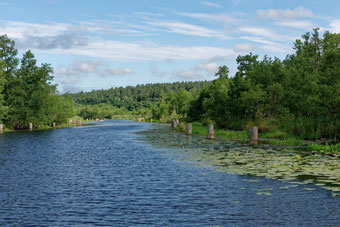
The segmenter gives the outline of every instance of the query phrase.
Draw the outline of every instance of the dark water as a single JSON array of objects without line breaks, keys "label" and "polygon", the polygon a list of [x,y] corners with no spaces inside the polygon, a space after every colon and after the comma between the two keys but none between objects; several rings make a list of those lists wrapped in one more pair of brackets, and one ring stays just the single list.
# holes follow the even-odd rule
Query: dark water
[{"label": "dark water", "polygon": [[[314,191],[303,190],[303,186],[282,190],[278,189],[289,184],[278,181],[220,173],[209,167],[197,167],[187,162],[178,160],[181,151],[155,148],[145,142],[135,132],[155,126],[121,121],[106,121],[97,126],[92,126],[35,132],[7,133],[0,135],[0,225],[38,226],[92,226],[96,225],[111,226],[283,226],[340,226],[340,198],[332,197],[329,191],[313,186]],[[258,194],[259,189],[269,188],[270,195]],[[252,182],[255,178],[259,182]]]}]

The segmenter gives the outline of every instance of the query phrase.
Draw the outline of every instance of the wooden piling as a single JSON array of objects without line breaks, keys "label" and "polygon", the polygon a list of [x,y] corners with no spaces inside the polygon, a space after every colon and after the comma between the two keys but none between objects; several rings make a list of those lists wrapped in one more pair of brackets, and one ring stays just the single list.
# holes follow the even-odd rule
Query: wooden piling
[{"label": "wooden piling", "polygon": [[162,118],[160,118],[160,123],[162,123]]},{"label": "wooden piling", "polygon": [[256,126],[252,126],[251,128],[250,126],[249,132],[249,136],[250,144],[252,145],[256,145],[258,141],[258,127]]},{"label": "wooden piling", "polygon": [[150,120],[150,123],[152,123],[152,117]]},{"label": "wooden piling", "polygon": [[31,123],[29,123],[29,130],[32,131],[33,129],[33,124]]},{"label": "wooden piling", "polygon": [[176,119],[176,125],[179,125],[179,119]]},{"label": "wooden piling", "polygon": [[192,135],[192,123],[188,123],[187,126],[187,130],[186,134],[188,135]]},{"label": "wooden piling", "polygon": [[141,122],[141,118],[138,117],[137,120],[137,122]]},{"label": "wooden piling", "polygon": [[53,129],[54,128],[56,127],[56,123],[54,121],[52,124]]},{"label": "wooden piling", "polygon": [[212,124],[211,123],[208,127],[208,133],[207,138],[210,139],[214,139],[214,125]]},{"label": "wooden piling", "polygon": [[68,123],[69,128],[70,127],[72,122],[72,120],[69,120]]},{"label": "wooden piling", "polygon": [[78,121],[76,121],[76,125],[79,126],[83,125],[82,124],[82,121],[80,120]]},{"label": "wooden piling", "polygon": [[171,122],[171,129],[174,130],[175,130],[176,126],[176,120],[173,119]]},{"label": "wooden piling", "polygon": [[3,128],[4,128],[2,123],[1,125],[0,123],[0,133],[3,133]]},{"label": "wooden piling", "polygon": [[184,130],[184,124],[181,122],[179,125],[180,131],[183,132]]}]

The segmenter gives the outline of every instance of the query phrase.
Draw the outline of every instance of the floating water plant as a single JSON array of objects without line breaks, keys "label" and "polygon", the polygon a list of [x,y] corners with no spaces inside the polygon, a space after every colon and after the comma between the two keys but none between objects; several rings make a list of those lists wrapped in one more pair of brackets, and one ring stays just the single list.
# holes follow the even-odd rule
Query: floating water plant
[{"label": "floating water plant", "polygon": [[[182,155],[183,159],[204,166],[215,166],[217,171],[222,172],[226,172],[230,174],[234,174],[263,177],[270,179],[276,179],[290,183],[294,183],[294,185],[282,187],[279,189],[288,189],[294,187],[298,184],[316,184],[325,189],[330,190],[336,193],[340,191],[340,160],[337,156],[324,155],[306,151],[304,152],[292,150],[292,147],[264,145],[260,145],[257,147],[253,147],[234,141],[221,141],[217,140],[211,141],[199,136],[190,136],[180,133],[169,133],[168,128],[161,127],[142,132],[143,136],[155,146],[164,147],[177,148],[183,150]],[[258,179],[244,180],[250,182],[258,182]]]}]

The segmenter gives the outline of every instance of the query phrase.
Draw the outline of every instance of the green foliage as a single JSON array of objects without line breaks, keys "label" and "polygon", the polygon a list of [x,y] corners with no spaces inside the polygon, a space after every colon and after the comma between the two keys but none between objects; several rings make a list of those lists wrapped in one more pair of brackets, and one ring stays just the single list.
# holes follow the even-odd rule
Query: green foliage
[{"label": "green foliage", "polygon": [[69,99],[58,96],[56,92],[56,87],[51,84],[53,70],[48,63],[37,67],[37,62],[32,52],[28,51],[24,54],[20,61],[20,66],[17,56],[17,52],[14,41],[9,40],[6,35],[0,36],[0,122],[4,122],[8,128],[15,129],[23,129],[27,128],[30,121],[34,126],[40,128],[45,128],[55,122],[59,124],[65,123],[69,117],[74,116],[74,111],[73,102]]},{"label": "green foliage", "polygon": [[[307,33],[302,36],[302,40],[297,40],[294,45],[295,53],[289,56],[283,61],[276,58],[272,59],[266,56],[260,61],[257,55],[250,54],[237,57],[238,71],[234,77],[229,79],[222,76],[213,82],[211,86],[202,90],[197,99],[191,103],[189,114],[192,120],[213,119],[220,126],[233,129],[240,129],[240,123],[244,125],[241,128],[247,128],[250,122],[257,122],[257,125],[271,120],[277,124],[275,128],[279,127],[287,133],[292,133],[301,138],[312,139],[326,137],[338,139],[340,130],[339,119],[340,109],[340,34],[333,34],[326,32],[321,39],[317,28],[311,33]],[[260,126],[260,130],[266,130],[269,128]],[[222,68],[215,74],[220,76]],[[298,143],[291,140],[289,143]]]},{"label": "green foliage", "polygon": [[[130,86],[123,88],[122,87],[105,90],[94,90],[90,92],[82,92],[75,94],[68,94],[75,102],[83,106],[78,111],[79,115],[89,119],[101,118],[102,119],[106,118],[110,119],[115,115],[120,115],[125,113],[147,117],[151,117],[156,119],[163,118],[163,119],[170,118],[170,116],[178,118],[186,118],[189,107],[191,102],[203,87],[211,84],[211,82],[201,81],[197,82],[181,82],[156,84],[138,85],[134,87]],[[92,109],[96,107],[98,109]]]},{"label": "green foliage", "polygon": [[[289,55],[283,60],[266,56],[262,59],[252,53],[237,57],[236,61],[238,65],[236,74],[233,78],[228,77],[229,70],[227,66],[220,66],[215,75],[219,78],[211,82],[191,82],[139,85],[135,87],[117,88],[72,94],[72,99],[77,103],[84,105],[81,115],[90,118],[110,118],[114,114],[119,114],[118,108],[132,114],[157,119],[169,120],[173,118],[178,118],[189,121],[214,122],[217,127],[235,130],[245,130],[251,125],[258,125],[262,134],[266,138],[275,138],[281,140],[273,140],[269,143],[277,143],[300,144],[301,139],[314,139],[325,137],[337,140],[340,134],[340,34],[325,32],[321,38],[318,29],[314,29],[312,33],[306,33],[294,43],[295,53]],[[118,110],[112,110],[114,106]]]},{"label": "green foliage", "polygon": [[5,75],[3,71],[3,66],[2,68],[0,64],[0,123],[3,123],[3,120],[6,114],[7,114],[8,108],[5,104],[4,94],[4,90],[6,82]]},{"label": "green foliage", "polygon": [[298,138],[291,137],[289,138],[285,138],[281,140],[277,139],[271,139],[267,141],[269,144],[280,145],[285,145],[298,146],[302,144],[302,140]]},{"label": "green foliage", "polygon": [[119,108],[103,103],[101,104],[95,105],[83,105],[78,108],[77,113],[80,116],[84,119],[111,119],[116,115],[127,115],[129,112],[123,108]]},{"label": "green foliage", "polygon": [[325,144],[327,145],[314,144],[310,144],[307,146],[307,150],[310,151],[327,152],[325,153],[332,152],[340,152],[340,143],[336,143],[338,144],[331,145]]}]

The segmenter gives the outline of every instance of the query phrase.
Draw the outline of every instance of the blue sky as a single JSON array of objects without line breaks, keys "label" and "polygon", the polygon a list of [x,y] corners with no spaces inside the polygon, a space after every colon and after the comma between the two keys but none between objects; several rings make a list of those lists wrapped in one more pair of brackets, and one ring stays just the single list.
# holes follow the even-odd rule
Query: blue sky
[{"label": "blue sky", "polygon": [[90,0],[0,0],[0,35],[5,34],[15,41],[20,55],[26,50],[31,49],[40,63],[50,63],[54,69],[54,81],[61,93],[83,91],[149,83],[203,80],[212,80],[219,66],[226,65],[230,68],[231,74],[235,73],[237,66],[235,60],[237,56],[252,52],[261,56],[265,55],[282,58],[291,53],[294,41],[313,28],[319,27],[321,32],[328,31],[340,33],[340,1],[334,0],[293,0],[280,1],[276,0],[150,0],[127,0],[123,1],[103,0],[94,1]]}]

